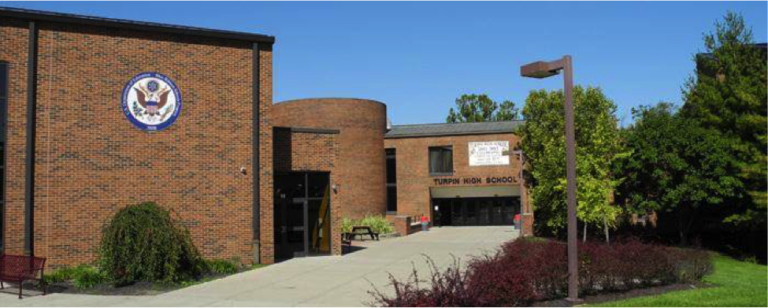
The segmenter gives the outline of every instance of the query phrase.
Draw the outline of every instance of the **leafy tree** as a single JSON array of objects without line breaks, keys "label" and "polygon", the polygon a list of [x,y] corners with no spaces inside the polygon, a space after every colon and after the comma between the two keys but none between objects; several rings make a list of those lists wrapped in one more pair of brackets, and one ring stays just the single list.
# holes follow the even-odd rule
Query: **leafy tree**
[{"label": "leafy tree", "polygon": [[684,89],[685,103],[682,109],[683,116],[699,121],[704,127],[714,129],[720,132],[726,137],[736,141],[731,146],[739,167],[738,174],[750,192],[741,202],[733,202],[732,206],[740,208],[724,218],[727,222],[754,228],[761,227],[764,233],[766,222],[766,204],[768,200],[768,158],[767,147],[768,133],[766,85],[767,81],[765,49],[754,48],[751,29],[746,28],[743,17],[733,12],[728,12],[723,21],[715,23],[715,31],[704,36],[706,52],[696,57],[697,65],[695,77],[689,79]]},{"label": "leafy tree", "polygon": [[[605,96],[599,88],[576,86],[573,91],[574,97],[577,155],[577,196],[578,204],[577,217],[587,225],[602,226],[608,240],[608,229],[615,226],[621,210],[612,204],[612,191],[616,184],[611,171],[612,162],[622,153],[615,113],[616,105]],[[552,91],[541,90],[531,92],[526,100],[526,104],[522,112],[526,122],[517,132],[521,137],[521,148],[528,158],[527,173],[530,178],[532,203],[536,211],[538,232],[559,234],[566,226],[566,170],[564,127],[564,97],[562,91]]]},{"label": "leafy tree", "polygon": [[728,200],[738,197],[743,185],[737,176],[738,172],[737,162],[733,159],[732,150],[733,141],[716,130],[703,127],[695,120],[682,116],[672,104],[660,103],[654,106],[633,109],[634,124],[627,129],[624,135],[627,148],[631,149],[631,154],[617,162],[617,173],[621,173],[624,178],[617,190],[617,201],[633,212],[643,215],[652,211],[659,213],[660,219],[676,217],[680,243],[686,244],[691,227],[701,219],[702,211],[726,204]]},{"label": "leafy tree", "polygon": [[451,108],[446,121],[448,123],[482,122],[499,121],[506,121],[518,119],[518,111],[512,101],[505,100],[500,104],[494,101],[484,94],[477,95],[475,94],[465,94],[455,100],[456,105],[456,109]]}]

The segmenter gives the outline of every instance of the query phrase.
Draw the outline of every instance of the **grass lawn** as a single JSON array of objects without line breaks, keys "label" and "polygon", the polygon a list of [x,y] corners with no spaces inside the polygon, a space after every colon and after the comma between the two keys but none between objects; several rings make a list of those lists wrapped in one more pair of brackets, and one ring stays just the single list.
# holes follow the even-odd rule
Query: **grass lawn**
[{"label": "grass lawn", "polygon": [[733,307],[748,306],[764,307],[768,306],[768,274],[766,266],[738,261],[734,259],[718,255],[713,258],[714,266],[714,272],[704,278],[704,282],[714,286],[706,288],[671,292],[659,295],[640,297],[617,301],[601,303],[594,306],[614,307],[619,306],[644,306],[648,307],[677,306],[729,306]]}]

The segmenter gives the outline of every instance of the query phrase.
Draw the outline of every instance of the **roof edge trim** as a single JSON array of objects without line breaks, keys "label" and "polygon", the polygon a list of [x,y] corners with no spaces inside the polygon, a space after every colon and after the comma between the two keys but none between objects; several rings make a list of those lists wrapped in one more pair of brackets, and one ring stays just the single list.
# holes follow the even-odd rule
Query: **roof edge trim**
[{"label": "roof edge trim", "polygon": [[233,31],[208,29],[204,28],[138,21],[127,20],[63,13],[23,9],[7,7],[0,7],[0,17],[8,17],[29,20],[55,22],[92,26],[144,31],[214,38],[274,44],[276,38],[267,35]]},{"label": "roof edge trim", "polygon": [[408,134],[387,136],[385,133],[384,139],[401,139],[410,138],[433,137],[460,136],[473,135],[479,135],[502,134],[514,134],[515,132],[514,130],[506,131],[500,131],[480,131],[464,132],[442,133],[432,133],[412,134]]}]

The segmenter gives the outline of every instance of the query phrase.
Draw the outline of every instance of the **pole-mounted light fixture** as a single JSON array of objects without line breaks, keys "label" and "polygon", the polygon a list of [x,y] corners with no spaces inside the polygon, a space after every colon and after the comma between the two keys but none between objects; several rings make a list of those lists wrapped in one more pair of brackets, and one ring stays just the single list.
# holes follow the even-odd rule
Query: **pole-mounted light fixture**
[{"label": "pole-mounted light fixture", "polygon": [[550,77],[559,74],[562,70],[564,81],[565,111],[566,162],[567,184],[567,232],[568,270],[569,274],[568,283],[568,296],[567,300],[573,303],[581,302],[578,298],[578,268],[577,245],[576,192],[577,192],[576,177],[576,150],[574,119],[574,108],[572,98],[573,81],[571,56],[565,55],[561,59],[549,62],[541,61],[531,63],[525,65],[520,68],[521,76],[540,79]]}]

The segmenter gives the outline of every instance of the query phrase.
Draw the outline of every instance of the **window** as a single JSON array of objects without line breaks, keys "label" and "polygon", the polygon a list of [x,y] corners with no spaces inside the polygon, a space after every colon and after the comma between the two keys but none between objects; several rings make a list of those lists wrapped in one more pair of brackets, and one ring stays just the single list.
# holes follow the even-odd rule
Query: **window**
[{"label": "window", "polygon": [[431,175],[449,175],[453,174],[453,157],[452,146],[441,146],[437,147],[429,147],[429,171]]},{"label": "window", "polygon": [[395,149],[385,149],[386,159],[386,179],[387,201],[387,213],[397,213],[397,204],[396,163],[396,153]]},{"label": "window", "polygon": [[386,184],[392,184],[396,183],[396,153],[395,149],[385,149],[386,157]]},{"label": "window", "polygon": [[5,206],[5,156],[6,148],[5,150],[7,109],[8,83],[8,64],[0,61],[0,251],[4,251],[4,244],[3,240],[4,236]]},{"label": "window", "polygon": [[391,184],[388,184],[387,189],[387,213],[397,214],[397,188],[394,186],[388,186]]}]

